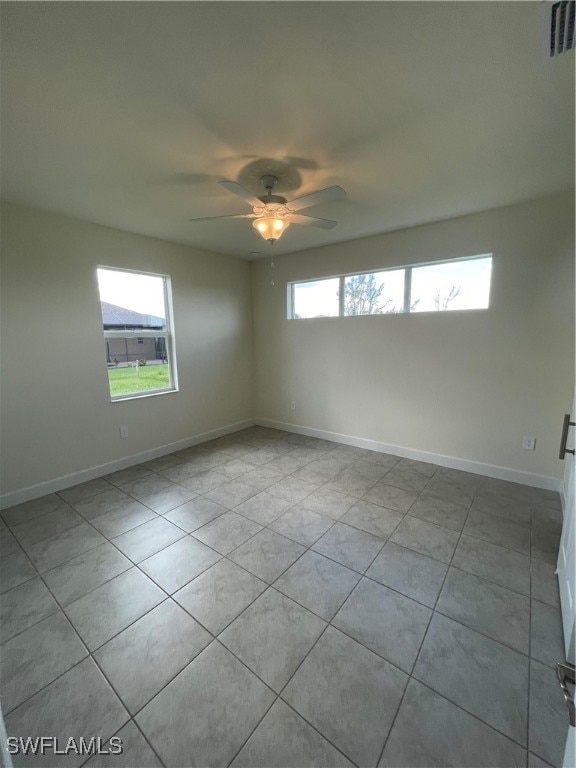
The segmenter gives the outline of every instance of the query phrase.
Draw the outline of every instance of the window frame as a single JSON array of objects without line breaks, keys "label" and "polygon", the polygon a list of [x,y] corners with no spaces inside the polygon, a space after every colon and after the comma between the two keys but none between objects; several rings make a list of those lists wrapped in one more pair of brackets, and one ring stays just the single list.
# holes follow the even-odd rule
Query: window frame
[{"label": "window frame", "polygon": [[[107,375],[111,403],[177,392],[178,388],[173,313],[171,279],[169,275],[139,270],[112,267],[98,264],[96,268],[112,272],[116,272],[153,277],[162,279],[163,294],[165,314],[165,329],[148,329],[142,328],[115,330],[102,328],[105,345],[105,354],[107,370],[109,365],[106,343],[107,339],[129,339],[138,341],[150,338],[164,338],[169,376],[170,386],[161,388],[122,394],[113,396],[110,390],[110,381]],[[100,304],[102,301],[97,281]]]},{"label": "window frame", "polygon": [[[487,307],[479,308],[465,308],[449,311],[454,312],[485,311],[490,308],[490,297],[492,285],[492,274],[494,253],[487,253],[455,258],[430,261],[417,262],[412,264],[387,267],[319,277],[310,278],[288,282],[287,301],[287,320],[310,320],[358,317],[384,316],[388,314],[418,314],[422,315],[435,314],[443,314],[447,311],[437,310],[411,311],[412,273],[414,269],[487,259],[491,261],[491,272]],[[404,271],[404,299],[402,311],[391,313],[369,313],[354,315],[346,315],[344,310],[345,304],[345,282],[346,278],[372,274],[377,275],[387,272]],[[339,279],[339,314],[331,316],[321,315],[315,317],[301,318],[294,317],[295,298],[294,293],[295,286],[307,283],[333,279]]]}]

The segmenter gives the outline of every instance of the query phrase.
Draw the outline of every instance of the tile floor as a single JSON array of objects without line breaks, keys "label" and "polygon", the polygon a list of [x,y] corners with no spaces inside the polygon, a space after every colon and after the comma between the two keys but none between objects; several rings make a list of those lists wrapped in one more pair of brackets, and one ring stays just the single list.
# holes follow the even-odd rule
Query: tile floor
[{"label": "tile floor", "polygon": [[15,766],[246,767],[377,766],[540,767],[561,765],[568,721],[553,667],[563,656],[558,594],[554,571],[562,517],[557,494],[303,436],[256,427],[2,511],[0,575],[2,706],[9,736],[122,737],[123,756],[15,757]]}]

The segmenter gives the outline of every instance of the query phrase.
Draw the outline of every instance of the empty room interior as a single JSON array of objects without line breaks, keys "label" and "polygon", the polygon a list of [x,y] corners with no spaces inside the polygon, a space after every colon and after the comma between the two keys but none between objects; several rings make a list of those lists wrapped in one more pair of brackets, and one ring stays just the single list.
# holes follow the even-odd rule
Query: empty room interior
[{"label": "empty room interior", "polygon": [[574,768],[575,474],[574,2],[1,2],[1,214],[0,763],[7,767],[150,768]]}]

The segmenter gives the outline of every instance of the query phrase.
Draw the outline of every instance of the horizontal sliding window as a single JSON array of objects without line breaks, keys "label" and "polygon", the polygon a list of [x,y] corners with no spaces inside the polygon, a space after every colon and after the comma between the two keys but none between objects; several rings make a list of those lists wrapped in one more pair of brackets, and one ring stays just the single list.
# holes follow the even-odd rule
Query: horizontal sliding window
[{"label": "horizontal sliding window", "polygon": [[292,319],[420,312],[441,312],[455,310],[487,309],[489,304],[492,258],[491,254],[463,259],[429,263],[425,264],[293,283],[289,284],[289,298],[288,318]]}]

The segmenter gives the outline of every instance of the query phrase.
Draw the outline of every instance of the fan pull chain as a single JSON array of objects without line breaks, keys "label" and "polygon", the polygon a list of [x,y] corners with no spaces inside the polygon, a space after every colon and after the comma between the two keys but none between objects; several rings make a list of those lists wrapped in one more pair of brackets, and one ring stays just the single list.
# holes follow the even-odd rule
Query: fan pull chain
[{"label": "fan pull chain", "polygon": [[274,257],[274,253],[273,249],[274,241],[272,241],[271,244],[270,266],[271,274],[271,286],[273,287],[275,286],[274,273],[275,268]]}]

